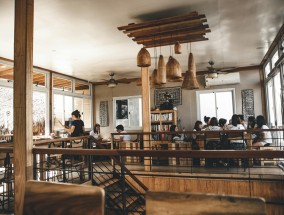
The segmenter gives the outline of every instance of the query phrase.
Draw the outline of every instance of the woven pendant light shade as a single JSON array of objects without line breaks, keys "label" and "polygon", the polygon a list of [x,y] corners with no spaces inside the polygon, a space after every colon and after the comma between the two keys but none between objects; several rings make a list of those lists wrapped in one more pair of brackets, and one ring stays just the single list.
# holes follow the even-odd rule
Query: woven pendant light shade
[{"label": "woven pendant light shade", "polygon": [[188,89],[190,90],[195,89],[199,89],[199,85],[196,78],[196,67],[194,58],[192,53],[189,54],[188,65],[188,71],[186,71],[184,79],[182,84],[182,88],[184,89]]},{"label": "woven pendant light shade", "polygon": [[170,56],[168,61],[166,65],[166,68],[167,80],[171,82],[180,81],[181,77],[182,79],[181,67],[179,63],[176,59],[171,56]]},{"label": "woven pendant light shade", "polygon": [[155,86],[159,86],[160,84],[158,82],[158,78],[157,73],[158,75],[158,70],[156,69],[154,69],[151,76],[151,87],[154,88]]},{"label": "woven pendant light shade", "polygon": [[149,67],[151,64],[151,58],[150,54],[147,50],[146,48],[141,48],[141,49],[138,54],[137,57],[137,66],[140,67]]},{"label": "woven pendant light shade", "polygon": [[174,46],[175,55],[176,54],[181,54],[182,53],[181,50],[181,46],[179,42],[177,41]]},{"label": "woven pendant light shade", "polygon": [[163,55],[160,55],[159,58],[158,63],[157,78],[157,84],[166,84],[167,81],[166,66]]}]

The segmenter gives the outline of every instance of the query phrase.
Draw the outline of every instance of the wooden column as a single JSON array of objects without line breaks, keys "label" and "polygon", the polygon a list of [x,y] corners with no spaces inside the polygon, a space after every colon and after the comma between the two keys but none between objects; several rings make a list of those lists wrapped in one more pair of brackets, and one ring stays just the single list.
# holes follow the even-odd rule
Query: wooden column
[{"label": "wooden column", "polygon": [[[151,131],[150,110],[150,93],[149,74],[149,67],[141,67],[141,71],[142,89],[142,122],[143,132],[149,132]],[[150,149],[150,142],[149,135],[144,135],[143,139],[144,141],[144,148],[149,149]],[[145,166],[145,171],[149,171],[151,162],[150,158],[145,158],[144,164]]]},{"label": "wooden column", "polygon": [[95,92],[95,84],[92,84],[92,102],[93,116],[93,124],[98,123],[96,120],[96,107]]},{"label": "wooden column", "polygon": [[49,79],[49,129],[50,133],[53,133],[53,122],[52,124],[53,120],[52,122],[53,116],[53,92],[52,94],[53,90],[52,92],[53,87],[52,82],[53,84],[52,80],[53,78],[53,74],[54,73],[50,72]]},{"label": "wooden column", "polygon": [[15,215],[21,215],[23,212],[23,206],[25,190],[25,184],[28,177],[27,172],[28,167],[32,167],[32,152],[31,154],[32,146],[32,79],[33,57],[33,28],[34,0],[15,0],[15,23],[14,46],[14,124],[14,153],[15,175]]}]

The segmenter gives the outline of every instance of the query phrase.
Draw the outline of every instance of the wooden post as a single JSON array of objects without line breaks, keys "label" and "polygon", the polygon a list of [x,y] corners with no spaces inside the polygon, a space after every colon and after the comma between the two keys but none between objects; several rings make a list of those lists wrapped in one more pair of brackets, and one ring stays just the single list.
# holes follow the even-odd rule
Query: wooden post
[{"label": "wooden post", "polygon": [[95,84],[92,84],[92,99],[93,103],[92,101],[93,116],[93,124],[98,123],[96,120],[96,108],[95,104],[96,106],[95,93]]},{"label": "wooden post", "polygon": [[52,88],[53,90],[53,84],[52,86],[53,82],[52,81],[53,77],[53,73],[51,72],[50,71],[49,80],[49,129],[50,133],[53,133],[53,126],[52,122],[53,124],[52,118],[53,120],[53,93]]},{"label": "wooden post", "polygon": [[15,23],[14,46],[14,124],[14,153],[15,175],[15,202],[14,206],[16,215],[19,215],[23,214],[23,208],[25,189],[25,184],[28,178],[27,171],[28,167],[32,167],[32,135],[32,80],[33,58],[33,24],[34,4],[34,0],[15,0]]},{"label": "wooden post", "polygon": [[[149,132],[151,131],[150,110],[150,93],[149,74],[149,67],[141,67],[141,71],[142,89],[142,122],[143,132]],[[149,135],[144,135],[143,139],[144,141],[144,148],[145,148],[149,150],[150,148],[150,142]],[[151,162],[150,158],[146,158],[146,156],[144,162],[145,167],[145,171],[150,171],[151,168],[150,167]]]}]

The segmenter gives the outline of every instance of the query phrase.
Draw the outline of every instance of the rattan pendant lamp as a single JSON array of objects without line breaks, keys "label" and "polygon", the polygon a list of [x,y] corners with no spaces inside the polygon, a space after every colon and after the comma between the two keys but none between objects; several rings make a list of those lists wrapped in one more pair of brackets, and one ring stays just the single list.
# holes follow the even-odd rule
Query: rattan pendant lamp
[{"label": "rattan pendant lamp", "polygon": [[166,65],[166,69],[167,79],[169,82],[173,82],[180,81],[180,80],[182,77],[181,67],[179,63],[172,55],[172,49],[170,45],[170,56],[168,61]]},{"label": "rattan pendant lamp", "polygon": [[191,47],[190,50],[188,61],[188,71],[186,71],[182,85],[182,89],[189,89],[187,90],[199,89],[199,85],[196,78],[196,66],[193,54],[191,52]]}]

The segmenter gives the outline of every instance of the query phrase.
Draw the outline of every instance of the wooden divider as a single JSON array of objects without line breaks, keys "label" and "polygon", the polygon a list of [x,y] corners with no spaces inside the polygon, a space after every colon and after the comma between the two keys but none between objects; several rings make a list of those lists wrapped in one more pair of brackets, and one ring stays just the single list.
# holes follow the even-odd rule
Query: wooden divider
[{"label": "wooden divider", "polygon": [[[267,213],[272,215],[277,214],[284,214],[284,181],[271,181],[249,180],[239,180],[219,179],[215,179],[207,178],[209,179],[191,178],[163,177],[161,176],[137,176],[138,179],[149,188],[149,191],[162,191],[185,192],[210,193],[230,195],[239,195],[253,197],[261,197],[265,199],[267,208]],[[131,178],[127,178],[130,182],[131,182]]]}]

